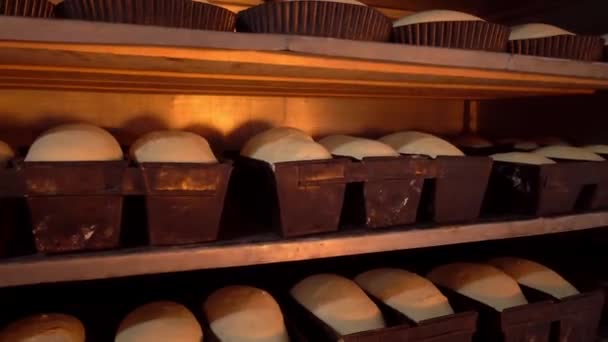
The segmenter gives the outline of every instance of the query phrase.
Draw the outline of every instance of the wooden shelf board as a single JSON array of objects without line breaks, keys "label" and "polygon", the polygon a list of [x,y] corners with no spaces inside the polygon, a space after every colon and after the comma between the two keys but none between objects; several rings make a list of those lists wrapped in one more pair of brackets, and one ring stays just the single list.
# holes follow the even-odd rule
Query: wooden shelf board
[{"label": "wooden shelf board", "polygon": [[348,41],[327,38],[184,30],[159,27],[58,20],[0,17],[0,88],[53,89],[166,93],[198,93],[293,96],[331,96],[485,98],[563,94],[587,94],[599,89],[608,89],[608,64],[582,62],[476,51],[409,46],[398,44]]},{"label": "wooden shelf board", "polygon": [[4,287],[54,282],[100,279],[129,276],[262,264],[332,257],[464,243],[566,232],[608,226],[608,212],[597,212],[557,217],[500,222],[490,222],[462,225],[455,225],[421,229],[394,229],[379,231],[370,231],[342,232],[315,237],[287,240],[282,240],[274,236],[256,236],[238,240],[213,243],[204,245],[160,248],[141,248],[74,255],[44,256],[29,256],[0,261],[0,287]]}]

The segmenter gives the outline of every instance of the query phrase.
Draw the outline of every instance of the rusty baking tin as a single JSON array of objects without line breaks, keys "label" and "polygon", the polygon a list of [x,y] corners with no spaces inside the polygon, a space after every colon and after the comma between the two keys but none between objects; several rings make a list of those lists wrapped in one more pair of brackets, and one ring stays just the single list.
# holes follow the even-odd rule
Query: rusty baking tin
[{"label": "rusty baking tin", "polygon": [[423,218],[430,218],[437,223],[448,223],[474,221],[479,217],[485,193],[492,167],[492,161],[489,157],[473,156],[440,156],[433,160],[427,159],[428,167],[421,200],[419,214]]},{"label": "rusty baking tin", "polygon": [[328,1],[273,1],[249,8],[238,13],[236,27],[238,31],[243,32],[289,34],[328,37],[367,41],[389,41],[391,34],[391,23],[389,19],[377,10],[371,7]]},{"label": "rusty baking tin", "polygon": [[573,35],[561,35],[550,37],[533,39],[517,40],[512,40],[508,42],[509,52],[514,54],[533,55],[538,56],[560,58],[577,60],[592,61],[600,60],[602,54],[598,51],[603,47],[603,41],[601,37],[595,36]]},{"label": "rusty baking tin", "polygon": [[223,31],[234,31],[236,15],[232,12],[221,7],[206,3],[189,0],[98,0],[94,1],[84,0],[65,0],[58,7],[58,11],[63,18],[119,23],[125,23],[145,25],[152,25],[193,29]]},{"label": "rusty baking tin", "polygon": [[[608,161],[594,164],[594,168],[592,171],[594,176],[590,178],[595,179],[597,185],[594,192],[589,205],[589,209],[594,210],[604,209],[608,208]],[[599,154],[604,158],[608,160],[608,154]]]},{"label": "rusty baking tin", "polygon": [[141,172],[144,189],[149,241],[150,245],[174,245],[196,243],[217,240],[225,197],[232,168],[230,163],[211,164],[167,163],[141,163],[138,167]]},{"label": "rusty baking tin", "polygon": [[23,182],[19,173],[12,162],[0,166],[0,257],[30,254],[32,249],[31,242],[31,232],[29,232],[28,215],[27,205],[23,196]]},{"label": "rusty baking tin", "polygon": [[451,290],[442,288],[442,292],[447,296],[453,308],[457,311],[476,311],[479,315],[477,332],[473,341],[482,342],[519,342],[524,341],[549,342],[550,333],[555,314],[555,307],[551,301],[540,301],[506,309],[501,312],[497,311],[491,307],[455,292]]},{"label": "rusty baking tin", "polygon": [[607,183],[600,183],[600,169],[606,169],[607,164],[596,162],[561,161],[555,164],[539,165],[532,165],[515,163],[495,162],[493,168],[486,201],[486,208],[488,212],[504,214],[511,213],[534,215],[541,216],[563,214],[571,212],[576,209],[588,209],[606,206],[608,199],[605,194],[597,191],[598,187],[605,191],[602,185]]},{"label": "rusty baking tin", "polygon": [[406,156],[399,157],[381,157],[365,158],[361,161],[353,161],[347,165],[347,177],[349,183],[346,188],[345,199],[342,214],[342,224],[364,225],[369,228],[377,228],[411,224],[415,222],[424,179],[426,163],[417,158]]},{"label": "rusty baking tin", "polygon": [[551,338],[551,342],[592,342],[596,341],[598,329],[601,317],[605,299],[604,294],[602,290],[591,291],[560,299],[555,298],[547,294],[525,286],[520,285],[527,298],[539,301],[542,300],[548,300],[554,302],[554,314]]},{"label": "rusty baking tin", "polygon": [[55,6],[48,0],[4,0],[0,2],[0,15],[33,17],[46,18],[54,17],[54,10]]},{"label": "rusty baking tin", "polygon": [[344,335],[340,334],[293,299],[289,298],[283,301],[287,303],[286,308],[287,315],[296,324],[308,341],[314,341],[375,342],[379,341],[388,342],[415,342],[419,341],[446,342],[470,342],[476,329],[477,317],[476,312],[465,312],[424,321],[417,324],[411,321],[402,314],[383,303],[376,301],[388,327]]},{"label": "rusty baking tin", "polygon": [[442,22],[420,23],[396,27],[393,28],[393,40],[398,43],[426,46],[480,50],[502,52],[506,51],[509,33],[509,28],[501,25],[480,21],[449,21],[447,22]]},{"label": "rusty baking tin", "polygon": [[30,211],[32,227],[36,249],[43,253],[52,253],[115,248],[119,246],[122,208],[122,181],[126,166],[126,161],[114,162],[24,162],[19,166],[24,182],[24,191]]},{"label": "rusty baking tin", "polygon": [[236,160],[230,188],[232,202],[239,201],[237,214],[245,217],[250,221],[266,227],[271,225],[285,237],[292,237],[324,232],[330,232],[338,229],[346,184],[346,166],[350,161],[346,159],[337,159],[310,161],[300,161],[276,163],[274,171],[269,163],[239,156]]}]

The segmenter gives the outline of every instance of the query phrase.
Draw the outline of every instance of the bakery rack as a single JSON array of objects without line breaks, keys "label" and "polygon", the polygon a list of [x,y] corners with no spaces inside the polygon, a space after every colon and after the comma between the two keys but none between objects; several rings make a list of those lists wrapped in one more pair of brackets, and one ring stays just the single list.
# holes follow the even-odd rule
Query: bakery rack
[{"label": "bakery rack", "polygon": [[[32,141],[33,132],[60,120],[82,120],[109,127],[129,127],[115,133],[123,143],[144,132],[161,127],[182,128],[194,125],[210,139],[222,140],[226,148],[235,148],[261,126],[248,127],[247,122],[253,121],[268,125],[293,125],[322,134],[330,133],[338,125],[353,133],[374,133],[414,126],[418,129],[450,134],[480,129],[501,133],[503,121],[486,120],[510,103],[512,110],[534,122],[548,117],[525,111],[529,104],[543,103],[557,112],[560,119],[572,119],[572,115],[558,111],[561,101],[537,96],[578,95],[576,104],[604,98],[600,93],[608,88],[608,64],[583,62],[497,53],[433,48],[308,37],[194,31],[159,27],[6,17],[0,16],[0,114],[6,122],[0,129],[1,136],[21,145]],[[27,256],[0,261],[0,287],[68,281],[87,280],[313,259],[521,237],[600,228],[608,225],[608,212],[595,212],[548,218],[503,220],[471,224],[382,230],[378,232],[349,231],[306,238],[283,240],[272,234],[256,235],[204,245],[161,248],[142,247],[123,250],[56,256]],[[511,19],[525,11],[542,11],[543,7],[523,1],[502,2],[476,1],[459,1],[458,10],[480,9],[480,14]],[[371,5],[382,7],[384,12],[397,16],[409,11],[423,10],[416,1],[370,0]],[[562,132],[568,129],[569,122],[553,123]],[[228,3],[236,9],[256,3]],[[432,1],[427,6],[440,7],[448,2]],[[587,113],[602,122],[598,112]],[[200,107],[209,113],[201,115]],[[158,112],[150,113],[153,105]]]}]

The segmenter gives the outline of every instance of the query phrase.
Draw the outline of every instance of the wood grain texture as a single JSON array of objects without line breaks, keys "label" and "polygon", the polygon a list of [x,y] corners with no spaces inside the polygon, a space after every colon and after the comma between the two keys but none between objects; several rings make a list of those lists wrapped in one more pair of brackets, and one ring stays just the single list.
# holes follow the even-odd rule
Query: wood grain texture
[{"label": "wood grain texture", "polygon": [[67,281],[111,278],[135,275],[152,274],[272,263],[323,258],[416,248],[548,234],[596,228],[608,225],[608,213],[589,213],[577,215],[516,221],[447,226],[423,229],[401,230],[397,229],[381,232],[342,232],[321,237],[314,237],[290,240],[279,240],[270,236],[257,236],[235,241],[197,246],[162,248],[144,248],[132,250],[48,257],[34,256],[10,260],[0,263],[0,287]]}]

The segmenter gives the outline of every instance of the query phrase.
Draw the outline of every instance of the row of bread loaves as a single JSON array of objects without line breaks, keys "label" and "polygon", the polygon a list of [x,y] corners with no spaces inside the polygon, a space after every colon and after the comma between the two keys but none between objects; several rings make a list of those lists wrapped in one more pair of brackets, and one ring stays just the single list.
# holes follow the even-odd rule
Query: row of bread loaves
[{"label": "row of bread loaves", "polygon": [[[64,162],[87,161],[114,161],[124,159],[124,154],[117,140],[107,131],[94,125],[84,124],[67,124],[58,126],[46,131],[33,142],[25,158],[25,162]],[[202,137],[193,133],[181,131],[158,131],[144,135],[133,144],[129,152],[131,158],[138,162],[213,163],[218,163],[207,141]],[[14,157],[14,151],[7,145],[0,142],[0,160],[5,161]]]},{"label": "row of bread loaves", "polygon": [[[519,285],[535,289],[558,299],[578,294],[578,290],[554,271],[538,263],[519,258],[498,258],[490,260],[487,264],[465,263],[453,263],[440,266],[430,271],[426,278],[404,270],[391,268],[379,268],[359,274],[354,281],[335,274],[317,274],[305,278],[293,286],[290,292],[294,300],[340,335],[384,328],[386,324],[381,310],[371,298],[375,299],[400,312],[413,321],[418,322],[455,313],[447,299],[436,286],[448,289],[500,311],[528,303]],[[229,286],[220,289],[211,294],[203,304],[203,312],[209,325],[211,334],[221,342],[289,342],[289,336],[280,306],[270,294],[260,289],[247,286]],[[195,316],[183,305],[172,302],[153,302],[137,308],[126,316],[121,323],[115,338],[115,342],[157,342],[165,341],[184,342],[203,342],[203,331]],[[79,320],[71,316],[60,314],[47,314],[28,317],[11,323],[0,332],[0,342],[85,342],[85,328]]]},{"label": "row of bread loaves", "polygon": [[315,142],[311,136],[300,130],[289,127],[280,127],[267,130],[253,137],[245,144],[240,153],[242,156],[267,162],[272,165],[282,162],[310,160],[320,160],[329,159],[333,156],[343,156],[360,160],[367,157],[393,157],[403,154],[422,155],[434,158],[438,156],[460,156],[464,155],[458,148],[446,141],[430,134],[414,131],[408,131],[391,134],[376,140],[344,135],[332,135]]}]

